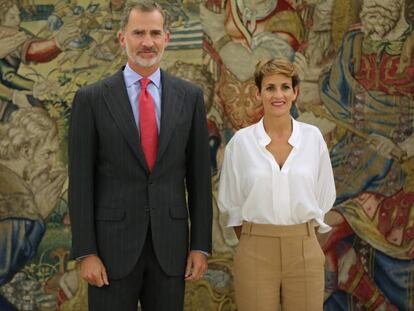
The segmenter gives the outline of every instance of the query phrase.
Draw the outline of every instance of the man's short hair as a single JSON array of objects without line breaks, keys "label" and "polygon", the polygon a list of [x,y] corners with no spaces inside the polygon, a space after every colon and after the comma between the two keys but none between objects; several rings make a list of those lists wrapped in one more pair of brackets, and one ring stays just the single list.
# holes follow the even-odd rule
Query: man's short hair
[{"label": "man's short hair", "polygon": [[17,159],[21,157],[20,151],[24,148],[34,149],[52,135],[57,135],[57,127],[56,123],[43,108],[27,108],[15,111],[8,122],[0,125],[0,160],[8,160]]},{"label": "man's short hair", "polygon": [[286,58],[275,58],[273,59],[260,61],[256,66],[254,77],[255,83],[260,92],[261,90],[262,82],[264,77],[277,74],[281,74],[291,78],[292,80],[292,87],[294,88],[299,85],[300,80],[297,72],[294,65]]},{"label": "man's short hair", "polygon": [[126,3],[120,19],[120,29],[124,32],[129,20],[129,17],[132,10],[138,10],[144,12],[148,12],[159,11],[163,18],[163,28],[166,33],[168,29],[168,16],[162,8],[160,4],[155,1],[149,0],[131,0]]}]

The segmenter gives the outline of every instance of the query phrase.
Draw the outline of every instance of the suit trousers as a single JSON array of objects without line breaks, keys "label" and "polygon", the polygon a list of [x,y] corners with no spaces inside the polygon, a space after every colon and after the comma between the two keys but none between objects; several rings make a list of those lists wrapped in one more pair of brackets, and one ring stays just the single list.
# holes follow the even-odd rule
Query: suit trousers
[{"label": "suit trousers", "polygon": [[155,254],[150,231],[152,230],[148,229],[147,238],[141,254],[133,270],[126,277],[119,279],[109,279],[109,286],[97,287],[89,285],[88,292],[88,299],[89,311],[112,311],[116,310],[129,311],[137,311],[138,301],[139,299],[142,311],[182,311],[184,302],[184,291],[185,287],[184,280],[184,276],[167,276],[159,264]]},{"label": "suit trousers", "polygon": [[239,245],[234,260],[234,281],[236,300],[238,311],[319,311],[323,310],[324,288],[324,269],[325,257],[316,237],[313,222],[296,225],[279,225],[259,224],[244,222]]}]

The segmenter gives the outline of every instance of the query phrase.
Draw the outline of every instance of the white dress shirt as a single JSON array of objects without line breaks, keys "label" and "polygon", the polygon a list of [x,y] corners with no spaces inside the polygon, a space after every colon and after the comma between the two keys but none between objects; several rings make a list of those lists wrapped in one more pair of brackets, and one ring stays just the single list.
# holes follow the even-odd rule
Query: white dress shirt
[{"label": "white dress shirt", "polygon": [[293,147],[281,170],[273,155],[265,148],[271,141],[264,128],[263,119],[257,123],[246,128],[239,130],[232,138],[226,147],[220,179],[218,201],[218,205],[221,212],[228,213],[228,226],[239,226],[245,221],[261,224],[288,225],[304,223],[313,219],[317,221],[321,233],[329,231],[331,227],[324,223],[324,216],[334,203],[336,195],[333,173],[328,150],[322,135],[318,128],[292,119],[292,134],[287,142]]}]

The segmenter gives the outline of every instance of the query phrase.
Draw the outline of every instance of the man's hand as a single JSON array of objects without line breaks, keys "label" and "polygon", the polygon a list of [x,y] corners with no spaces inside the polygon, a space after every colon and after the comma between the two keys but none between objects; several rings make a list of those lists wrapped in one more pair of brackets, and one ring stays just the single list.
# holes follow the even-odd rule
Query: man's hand
[{"label": "man's hand", "polygon": [[86,280],[89,284],[94,286],[101,287],[105,285],[109,285],[109,283],[105,267],[99,257],[95,255],[90,255],[81,259],[80,264],[80,273],[82,278]]},{"label": "man's hand", "polygon": [[33,88],[33,96],[38,99],[41,100],[45,100],[49,98],[51,97],[49,96],[57,95],[59,91],[59,85],[57,82],[45,79],[42,79],[42,80],[35,82]]},{"label": "man's hand", "polygon": [[27,95],[31,95],[33,93],[29,91],[24,91],[14,90],[13,93],[12,100],[13,104],[14,104],[20,108],[31,108],[32,106],[29,101]]},{"label": "man's hand", "polygon": [[208,266],[207,260],[207,256],[201,252],[199,251],[190,251],[190,252],[187,259],[187,264],[185,274],[185,280],[188,281],[199,280],[203,278],[204,274],[207,270]]},{"label": "man's hand", "polygon": [[81,39],[81,32],[79,28],[76,25],[72,24],[64,24],[59,30],[56,34],[55,39],[58,47],[62,50],[63,50],[67,49],[70,42],[76,39]]},{"label": "man's hand", "polygon": [[410,136],[405,140],[399,144],[400,148],[406,152],[407,154],[407,158],[410,158],[414,156],[414,134],[413,134]]},{"label": "man's hand", "polygon": [[369,135],[367,140],[368,146],[375,150],[383,157],[388,159],[392,159],[392,154],[393,150],[398,150],[399,148],[392,140],[386,137],[373,133]]},{"label": "man's hand", "polygon": [[62,193],[63,187],[67,177],[67,174],[65,170],[58,170],[50,171],[49,168],[40,166],[38,169],[34,170],[32,175],[34,176],[31,182],[34,189],[36,189],[35,196],[35,200],[38,209],[43,219],[47,218],[56,206],[59,199]]}]

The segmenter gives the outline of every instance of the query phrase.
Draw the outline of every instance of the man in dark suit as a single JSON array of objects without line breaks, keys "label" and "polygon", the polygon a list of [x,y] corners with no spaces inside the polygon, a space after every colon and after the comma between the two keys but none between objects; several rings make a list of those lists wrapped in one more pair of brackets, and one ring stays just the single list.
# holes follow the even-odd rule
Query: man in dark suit
[{"label": "man in dark suit", "polygon": [[[207,269],[207,255],[211,250],[211,227],[212,219],[210,166],[208,138],[202,91],[197,86],[171,76],[159,68],[164,49],[169,40],[164,13],[157,3],[145,0],[127,3],[118,36],[122,47],[126,50],[128,61],[124,69],[106,79],[80,89],[77,93],[73,102],[69,135],[69,203],[73,237],[72,242],[72,256],[80,261],[81,276],[89,282],[89,310],[110,310],[135,311],[139,300],[143,310],[183,310],[184,280],[199,280]],[[189,231],[188,217],[191,224]]]}]

